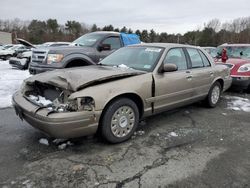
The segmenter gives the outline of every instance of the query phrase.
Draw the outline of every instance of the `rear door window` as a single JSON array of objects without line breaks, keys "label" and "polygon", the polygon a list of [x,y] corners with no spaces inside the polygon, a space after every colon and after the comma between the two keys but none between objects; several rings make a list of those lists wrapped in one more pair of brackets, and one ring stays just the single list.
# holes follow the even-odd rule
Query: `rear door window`
[{"label": "rear door window", "polygon": [[167,63],[175,64],[178,68],[178,70],[186,70],[187,68],[187,63],[186,58],[184,52],[182,48],[172,48],[174,49],[170,49],[167,54],[164,60],[164,64]]}]

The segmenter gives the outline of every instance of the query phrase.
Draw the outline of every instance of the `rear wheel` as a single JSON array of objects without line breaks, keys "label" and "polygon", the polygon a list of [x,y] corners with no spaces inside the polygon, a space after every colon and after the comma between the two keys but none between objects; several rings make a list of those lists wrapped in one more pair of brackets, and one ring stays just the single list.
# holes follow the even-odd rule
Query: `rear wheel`
[{"label": "rear wheel", "polygon": [[129,139],[133,134],[137,127],[139,122],[139,113],[137,105],[131,100],[126,98],[121,98],[116,100],[115,100],[110,104],[104,112],[103,117],[101,123],[101,132],[103,137],[108,141],[112,143],[119,143]]},{"label": "rear wheel", "polygon": [[219,82],[215,82],[210,89],[207,97],[206,102],[209,108],[210,107],[212,108],[216,107],[216,106],[218,103],[220,99],[221,94],[221,90],[222,90],[221,86]]}]

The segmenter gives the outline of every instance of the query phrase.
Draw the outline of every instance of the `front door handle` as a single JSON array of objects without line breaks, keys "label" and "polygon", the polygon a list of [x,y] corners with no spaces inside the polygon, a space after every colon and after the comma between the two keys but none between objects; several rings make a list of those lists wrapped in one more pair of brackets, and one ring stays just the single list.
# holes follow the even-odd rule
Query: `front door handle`
[{"label": "front door handle", "polygon": [[192,75],[188,75],[187,77],[186,75],[186,79],[192,79],[193,76]]}]

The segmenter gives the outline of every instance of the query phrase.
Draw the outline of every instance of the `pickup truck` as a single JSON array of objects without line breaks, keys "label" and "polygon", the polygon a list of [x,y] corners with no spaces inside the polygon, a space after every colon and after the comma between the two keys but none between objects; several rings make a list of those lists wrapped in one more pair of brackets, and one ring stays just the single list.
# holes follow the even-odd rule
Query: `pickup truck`
[{"label": "pickup truck", "polygon": [[114,32],[100,31],[86,34],[75,40],[70,46],[58,47],[51,47],[44,49],[33,49],[29,71],[32,74],[36,74],[47,71],[58,69],[68,68],[81,66],[92,65],[96,64],[101,60],[112,53],[116,50],[122,47],[133,44],[137,44],[141,43],[139,37],[135,34],[129,34]]}]

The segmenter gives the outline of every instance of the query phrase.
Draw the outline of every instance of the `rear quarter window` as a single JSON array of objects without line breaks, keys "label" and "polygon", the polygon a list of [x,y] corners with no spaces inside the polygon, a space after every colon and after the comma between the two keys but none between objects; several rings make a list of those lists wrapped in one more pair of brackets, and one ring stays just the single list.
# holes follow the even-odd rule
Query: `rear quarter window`
[{"label": "rear quarter window", "polygon": [[210,67],[211,66],[210,62],[206,56],[203,52],[199,50],[199,52],[201,56],[203,63],[205,67]]},{"label": "rear quarter window", "polygon": [[187,51],[189,55],[192,65],[192,68],[199,68],[204,67],[203,61],[201,56],[197,49],[191,48],[187,48]]}]

